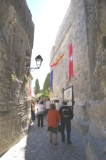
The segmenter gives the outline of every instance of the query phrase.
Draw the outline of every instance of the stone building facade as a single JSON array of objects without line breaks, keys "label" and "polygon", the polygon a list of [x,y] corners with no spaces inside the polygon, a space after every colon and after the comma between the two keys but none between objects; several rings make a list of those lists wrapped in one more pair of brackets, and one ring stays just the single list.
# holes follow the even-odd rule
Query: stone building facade
[{"label": "stone building facade", "polygon": [[[53,69],[53,94],[51,91],[51,98],[55,97],[62,98],[62,92],[63,88],[66,88],[73,85],[75,102],[74,111],[75,116],[74,117],[73,124],[80,132],[89,133],[91,137],[99,139],[106,139],[106,0],[71,0],[71,2],[61,25],[59,29],[58,33],[56,37],[55,44],[52,49],[50,55],[50,64],[53,64],[59,55],[64,54],[63,58],[59,62],[57,66],[51,67],[51,72]],[[69,56],[69,52],[68,48],[71,42],[73,45],[73,53],[74,73],[74,77],[68,83],[68,74]]]},{"label": "stone building facade", "polygon": [[30,120],[30,102],[28,99],[28,93],[25,86],[26,81],[26,77],[29,73],[30,59],[33,45],[34,25],[32,21],[31,14],[28,8],[25,0],[1,0],[0,3],[0,155],[2,154],[21,139],[25,134],[28,129],[28,127]]}]

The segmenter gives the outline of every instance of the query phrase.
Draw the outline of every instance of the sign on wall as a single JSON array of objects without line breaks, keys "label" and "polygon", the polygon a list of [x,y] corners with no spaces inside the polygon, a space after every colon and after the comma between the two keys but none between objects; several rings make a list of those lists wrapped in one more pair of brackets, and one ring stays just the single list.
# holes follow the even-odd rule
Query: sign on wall
[{"label": "sign on wall", "polygon": [[65,89],[64,90],[64,101],[67,101],[67,105],[72,106],[74,105],[74,97],[73,86],[71,86]]}]

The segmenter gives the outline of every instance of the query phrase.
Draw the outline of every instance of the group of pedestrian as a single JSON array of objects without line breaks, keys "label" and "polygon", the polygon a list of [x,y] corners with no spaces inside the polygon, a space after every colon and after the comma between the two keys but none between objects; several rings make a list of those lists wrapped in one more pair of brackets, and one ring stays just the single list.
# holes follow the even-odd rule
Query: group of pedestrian
[{"label": "group of pedestrian", "polygon": [[[70,139],[71,125],[71,112],[72,112],[70,107],[68,105],[67,107],[67,102],[63,102],[62,106],[61,107],[58,100],[56,103],[51,103],[49,97],[45,102],[43,98],[42,98],[37,102],[38,108],[37,114],[38,118],[38,127],[43,127],[43,117],[45,113],[47,115],[47,119],[48,129],[50,136],[50,142],[52,142],[53,135],[51,134],[54,134],[54,143],[55,145],[59,144],[57,142],[57,134],[59,121],[61,121],[61,130],[62,142],[65,142],[65,127],[67,132],[67,137],[66,139],[68,144],[71,144],[72,143]],[[36,104],[32,102],[31,107],[31,111],[32,119],[35,120],[34,115],[34,111],[33,107]]]},{"label": "group of pedestrian", "polygon": [[[37,101],[36,99],[36,103],[33,99],[31,102],[31,118],[33,122],[35,119],[35,109],[36,111],[38,120],[38,124],[37,124],[39,128],[40,126],[43,127],[43,116],[47,114],[46,113],[50,108],[50,99],[49,98],[45,101],[46,100],[42,97],[40,97]],[[33,110],[32,108],[33,105]]]},{"label": "group of pedestrian", "polygon": [[[37,126],[38,125],[39,128],[40,126],[43,127],[43,118],[45,105],[44,104],[44,99],[42,97],[38,99],[35,103],[34,109],[36,106],[37,108],[37,112],[38,122]],[[35,111],[33,116],[35,117]],[[32,120],[33,118],[31,113],[31,115]],[[31,105],[32,107],[32,104]],[[31,108],[31,110],[32,110],[32,109]],[[31,112],[32,114],[32,111]]]},{"label": "group of pedestrian", "polygon": [[48,118],[47,116],[48,124],[48,129],[50,132],[50,141],[52,141],[52,133],[54,133],[54,144],[57,145],[57,134],[58,124],[61,119],[61,130],[62,142],[65,142],[65,129],[66,127],[67,135],[67,143],[70,144],[72,143],[70,139],[71,125],[71,109],[68,105],[67,107],[67,102],[63,102],[63,105],[58,109],[60,110],[56,110],[56,106],[57,105],[53,104],[50,105],[51,109],[48,113]]}]

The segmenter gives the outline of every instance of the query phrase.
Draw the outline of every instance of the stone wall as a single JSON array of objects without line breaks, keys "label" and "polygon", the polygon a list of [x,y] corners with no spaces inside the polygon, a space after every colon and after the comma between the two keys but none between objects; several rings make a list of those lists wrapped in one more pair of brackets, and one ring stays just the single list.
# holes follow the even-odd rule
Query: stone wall
[{"label": "stone wall", "polygon": [[[106,13],[106,5],[105,0],[80,0],[82,1],[75,0],[71,0],[71,2],[60,28],[55,41],[55,45],[51,52],[51,64],[54,63],[58,56],[64,53],[64,57],[60,60],[57,66],[51,68],[53,71],[53,94],[51,91],[51,98],[55,97],[62,98],[62,92],[63,88],[66,88],[73,85],[74,89],[75,103],[74,110],[75,114],[75,118],[79,123],[86,132],[88,131],[91,135],[95,137],[95,132],[93,132],[94,128],[102,137],[106,138],[106,98],[106,29],[105,31],[106,25],[106,19],[105,21]],[[68,48],[70,43],[74,44],[73,45],[73,49],[74,71],[74,78],[71,78],[70,82],[68,82],[68,63],[69,53]],[[83,121],[85,123],[83,126]],[[93,129],[92,128],[93,125]]]},{"label": "stone wall", "polygon": [[[90,75],[90,81],[91,87],[90,98],[86,105],[87,107],[88,114],[91,121],[95,126],[102,136],[106,138],[106,29],[105,31],[106,25],[106,19],[105,21],[106,13],[106,1],[104,0],[100,1],[102,0],[89,1],[87,0],[85,1],[86,9],[87,20],[88,40],[88,53],[89,63],[90,69],[89,67]],[[92,134],[92,129],[91,129],[89,125],[89,130]]]},{"label": "stone wall", "polygon": [[26,132],[28,130],[28,126],[30,121],[30,101],[27,99],[28,95],[27,89],[25,87],[25,75],[26,75],[30,74],[26,66],[30,66],[30,59],[33,45],[34,25],[31,18],[31,14],[28,8],[25,0],[1,0],[0,3],[0,155],[4,153],[6,151],[12,146],[19,141]]},{"label": "stone wall", "polygon": [[[66,88],[69,86],[74,85],[74,91],[77,105],[78,104],[84,104],[87,98],[88,96],[89,98],[90,86],[90,79],[89,72],[88,67],[89,69],[88,56],[87,36],[86,21],[86,16],[85,12],[84,1],[80,1],[77,0],[73,1],[72,1],[68,9],[66,14],[59,31],[56,38],[55,44],[55,48],[51,54],[54,55],[50,63],[53,63],[59,55],[64,54],[63,58],[60,60],[58,65],[57,66],[52,68],[54,73],[53,76],[54,91],[53,94],[51,92],[51,96],[58,96],[58,98],[61,98],[63,96],[59,94],[61,94],[62,88]],[[68,48],[70,43],[73,43],[74,61],[74,78],[71,79],[69,83],[68,81],[68,64],[69,52]],[[88,86],[88,88],[85,87]],[[83,85],[82,83],[83,80]]]}]

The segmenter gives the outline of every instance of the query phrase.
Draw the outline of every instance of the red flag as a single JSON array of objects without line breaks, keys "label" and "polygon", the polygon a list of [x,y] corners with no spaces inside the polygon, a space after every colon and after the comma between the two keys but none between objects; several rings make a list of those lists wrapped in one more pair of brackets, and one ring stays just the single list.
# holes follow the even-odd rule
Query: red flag
[{"label": "red flag", "polygon": [[70,82],[70,78],[73,77],[73,49],[72,42],[69,46],[69,80]]}]

